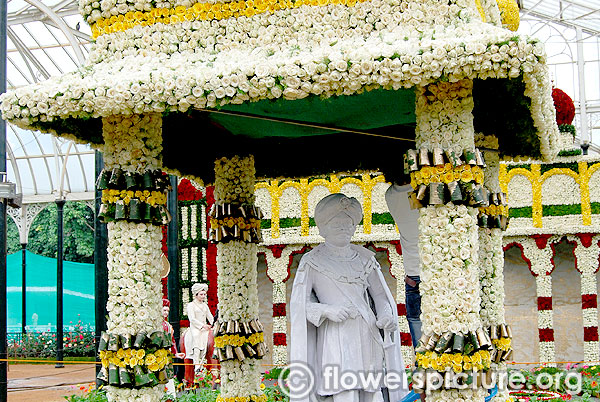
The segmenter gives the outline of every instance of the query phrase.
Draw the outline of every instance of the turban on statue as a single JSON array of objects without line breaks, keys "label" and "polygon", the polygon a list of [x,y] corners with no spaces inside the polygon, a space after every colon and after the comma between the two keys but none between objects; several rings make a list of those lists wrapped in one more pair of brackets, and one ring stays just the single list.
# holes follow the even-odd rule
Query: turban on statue
[{"label": "turban on statue", "polygon": [[201,290],[208,291],[208,285],[206,284],[195,283],[192,287],[192,293],[194,296],[200,292]]},{"label": "turban on statue", "polygon": [[170,307],[170,301],[168,299],[164,298],[163,299],[163,307]]},{"label": "turban on statue", "polygon": [[352,220],[354,225],[356,225],[362,220],[362,208],[360,203],[355,197],[348,197],[340,193],[335,193],[321,199],[317,204],[315,209],[314,218],[316,224],[319,230],[337,215],[342,212],[349,216]]}]

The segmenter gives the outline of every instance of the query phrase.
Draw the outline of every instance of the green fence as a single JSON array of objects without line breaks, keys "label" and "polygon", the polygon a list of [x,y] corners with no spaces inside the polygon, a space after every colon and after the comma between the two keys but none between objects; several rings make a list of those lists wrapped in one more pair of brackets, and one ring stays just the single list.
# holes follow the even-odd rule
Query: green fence
[{"label": "green fence", "polygon": [[[50,258],[26,252],[27,269],[26,273],[27,295],[27,303],[26,307],[27,319],[26,323],[33,330],[56,330],[56,309],[57,259]],[[63,266],[63,320],[65,328],[75,324],[80,320],[85,325],[93,326],[95,321],[94,298],[94,265],[64,261]],[[22,252],[7,255],[7,323],[9,332],[21,332]]]}]

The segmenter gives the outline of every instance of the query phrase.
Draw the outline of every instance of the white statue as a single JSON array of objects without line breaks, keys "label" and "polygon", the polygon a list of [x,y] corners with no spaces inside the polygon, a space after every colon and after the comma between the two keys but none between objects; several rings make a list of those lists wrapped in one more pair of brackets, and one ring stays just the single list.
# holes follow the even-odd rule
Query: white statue
[{"label": "white statue", "polygon": [[190,322],[190,326],[184,337],[184,341],[186,353],[185,359],[192,359],[195,367],[196,372],[201,371],[207,349],[209,333],[212,329],[213,317],[207,304],[207,297],[208,285],[196,283],[192,287],[192,292],[194,299],[187,306],[187,315]]},{"label": "white statue", "polygon": [[386,284],[373,252],[363,247],[349,243],[362,217],[362,208],[357,200],[338,193],[323,198],[316,206],[314,218],[319,230],[325,241],[302,257],[296,274],[291,297],[291,363],[305,363],[311,370],[315,378],[314,390],[307,396],[291,395],[293,401],[314,401],[329,397],[335,402],[383,402],[382,384],[359,384],[349,386],[332,380],[332,371],[337,367],[339,377],[342,373],[364,374],[370,372],[376,374],[388,373],[393,384],[389,388],[390,402],[399,402],[408,392],[405,370],[401,355],[396,304]]}]

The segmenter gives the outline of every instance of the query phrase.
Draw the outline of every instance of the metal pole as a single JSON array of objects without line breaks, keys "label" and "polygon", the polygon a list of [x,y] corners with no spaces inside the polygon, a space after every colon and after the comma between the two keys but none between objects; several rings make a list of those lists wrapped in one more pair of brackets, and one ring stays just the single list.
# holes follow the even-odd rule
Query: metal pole
[{"label": "metal pole", "polygon": [[63,211],[65,200],[61,199],[55,200],[57,207],[57,333],[56,338],[57,340],[56,359],[59,363],[56,363],[55,368],[63,368],[64,364],[59,362],[63,361]]},{"label": "metal pole", "polygon": [[[0,401],[7,401],[7,380],[8,362],[4,361],[7,357],[7,305],[6,307],[7,293],[6,252],[6,202],[0,202],[0,310]],[[6,65],[7,37],[7,0],[0,0],[0,95],[6,91]],[[4,120],[0,119],[0,172],[6,172],[6,124]]]},{"label": "metal pole", "polygon": [[[96,345],[99,344],[101,333],[106,330],[106,306],[108,298],[108,282],[107,259],[107,226],[98,219],[101,203],[102,190],[95,189],[95,214],[94,229],[95,247],[94,254],[95,276],[95,335]],[[95,151],[95,175],[97,178],[104,167],[102,153]],[[96,371],[99,372],[101,366],[96,364]]]},{"label": "metal pole", "polygon": [[583,47],[583,36],[581,28],[576,28],[577,50],[577,61],[578,73],[580,114],[580,135],[582,147],[584,151],[584,154],[587,154],[588,143],[590,142],[590,136],[588,124],[588,118],[585,85],[585,59]]},{"label": "metal pole", "polygon": [[177,345],[179,341],[181,311],[180,300],[180,296],[178,256],[179,251],[178,242],[178,233],[179,223],[177,197],[177,177],[171,175],[170,178],[172,189],[168,194],[167,206],[172,218],[168,226],[167,236],[168,258],[170,265],[170,271],[168,277],[168,294],[171,305],[169,316],[169,321],[173,327],[176,343]]},{"label": "metal pole", "polygon": [[26,296],[26,253],[27,243],[21,243],[22,251],[22,334],[26,334],[26,326],[27,318],[26,305],[26,301],[27,297]]}]

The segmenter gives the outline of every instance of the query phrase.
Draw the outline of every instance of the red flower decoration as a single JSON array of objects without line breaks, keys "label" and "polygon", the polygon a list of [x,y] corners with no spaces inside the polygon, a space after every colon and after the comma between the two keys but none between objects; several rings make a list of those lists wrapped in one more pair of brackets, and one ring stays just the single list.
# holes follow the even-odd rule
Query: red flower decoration
[{"label": "red flower decoration", "polygon": [[597,308],[597,295],[593,294],[585,294],[583,295],[582,296],[582,309],[595,308]]},{"label": "red flower decoration", "polygon": [[410,333],[402,332],[400,334],[401,341],[401,345],[406,346],[411,346],[412,344],[412,339]]},{"label": "red flower decoration", "polygon": [[286,316],[286,303],[274,303],[273,306],[273,317],[279,317]]},{"label": "red flower decoration", "polygon": [[552,93],[553,98],[556,111],[556,120],[558,125],[568,124],[569,126],[572,122],[575,116],[575,108],[573,100],[563,91],[557,88],[553,88]]},{"label": "red flower decoration", "polygon": [[407,312],[406,309],[406,305],[403,303],[398,303],[397,306],[397,312],[398,316],[406,316]]},{"label": "red flower decoration", "polygon": [[598,328],[597,326],[595,327],[584,327],[584,342],[599,341]]},{"label": "red flower decoration", "polygon": [[554,330],[551,328],[540,329],[542,328],[538,329],[539,335],[539,340],[542,342],[553,342],[554,340]]},{"label": "red flower decoration", "polygon": [[276,346],[287,346],[287,342],[286,335],[285,333],[273,333],[273,344]]},{"label": "red flower decoration", "polygon": [[538,305],[538,310],[552,310],[552,297],[538,297],[537,301]]},{"label": "red flower decoration", "polygon": [[178,200],[185,201],[190,201],[199,200],[203,198],[202,192],[194,187],[191,183],[189,179],[182,179],[177,187],[178,193]]}]

